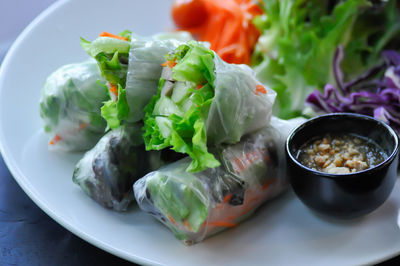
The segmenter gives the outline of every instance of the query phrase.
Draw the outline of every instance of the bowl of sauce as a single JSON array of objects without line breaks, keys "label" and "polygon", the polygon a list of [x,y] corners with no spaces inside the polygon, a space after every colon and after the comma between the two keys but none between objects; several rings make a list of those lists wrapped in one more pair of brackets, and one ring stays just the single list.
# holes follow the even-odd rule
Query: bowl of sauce
[{"label": "bowl of sauce", "polygon": [[395,131],[382,121],[363,115],[347,113],[335,113],[317,117],[309,120],[298,127],[290,134],[286,142],[286,153],[288,164],[289,179],[294,192],[305,205],[320,214],[331,217],[342,219],[356,218],[367,214],[375,210],[386,201],[394,187],[397,175],[399,144],[399,139]]}]

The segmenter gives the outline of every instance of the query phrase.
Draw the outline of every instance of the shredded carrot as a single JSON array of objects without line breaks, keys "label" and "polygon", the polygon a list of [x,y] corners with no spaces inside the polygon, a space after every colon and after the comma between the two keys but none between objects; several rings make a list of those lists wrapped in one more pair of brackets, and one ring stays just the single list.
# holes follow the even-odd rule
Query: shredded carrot
[{"label": "shredded carrot", "polygon": [[198,87],[196,89],[200,90],[204,85],[200,84],[196,86]]},{"label": "shredded carrot", "polygon": [[50,145],[54,145],[55,144],[61,140],[61,137],[57,134],[56,134],[53,139],[49,142]]},{"label": "shredded carrot", "polygon": [[256,84],[256,89],[255,94],[259,95],[260,93],[265,94],[267,94],[267,91],[264,86],[258,84],[257,86]]},{"label": "shredded carrot", "polygon": [[[190,32],[201,41],[207,41],[212,45],[209,47],[219,54],[222,59],[230,63],[241,63],[250,64],[252,51],[260,35],[259,31],[252,23],[252,19],[256,16],[263,14],[263,11],[257,3],[253,0],[201,0],[201,4],[204,5],[207,15],[203,17],[200,23],[196,23],[197,27],[180,27],[179,30],[185,30]],[[196,18],[197,9],[186,9],[184,14],[181,13],[180,16]]]},{"label": "shredded carrot", "polygon": [[213,221],[215,222],[211,222],[208,224],[212,226],[223,227],[234,227],[238,225],[235,223],[224,221]]},{"label": "shredded carrot", "polygon": [[87,124],[85,123],[81,123],[79,127],[79,130],[81,130],[87,127]]},{"label": "shredded carrot", "polygon": [[247,160],[248,160],[249,164],[252,164],[255,158],[254,153],[255,152],[250,152],[252,153],[248,153],[245,155]]},{"label": "shredded carrot", "polygon": [[230,198],[231,200],[232,194],[227,194],[229,195],[226,195],[223,201],[224,203],[229,202]]},{"label": "shredded carrot", "polygon": [[186,226],[188,230],[192,231],[192,230],[188,222],[186,221],[188,220],[184,220],[183,222],[185,226]]},{"label": "shredded carrot", "polygon": [[219,210],[223,207],[223,203],[219,203],[216,205],[216,209],[220,209]]},{"label": "shredded carrot", "polygon": [[263,187],[263,191],[264,191],[269,187],[270,183],[268,182],[266,183],[265,183]]},{"label": "shredded carrot", "polygon": [[172,69],[174,67],[178,64],[177,63],[176,61],[167,61],[164,63],[160,65],[166,67],[167,67],[167,66]]},{"label": "shredded carrot", "polygon": [[114,94],[114,95],[118,97],[118,90],[116,85],[109,83],[109,91]]},{"label": "shredded carrot", "polygon": [[264,160],[263,156],[265,152],[259,149],[257,149],[250,152],[246,153],[245,153],[233,159],[232,164],[233,167],[235,171],[239,173],[247,169],[251,166],[254,161],[259,160]]},{"label": "shredded carrot", "polygon": [[122,40],[129,41],[129,39],[121,36],[115,35],[107,32],[103,32],[98,36],[103,37],[108,37]]},{"label": "shredded carrot", "polygon": [[177,222],[171,217],[169,213],[167,215],[169,220],[175,225],[178,226]]},{"label": "shredded carrot", "polygon": [[274,183],[275,180],[274,179],[271,179],[267,180],[267,181],[263,186],[263,191],[264,191],[273,183]]}]

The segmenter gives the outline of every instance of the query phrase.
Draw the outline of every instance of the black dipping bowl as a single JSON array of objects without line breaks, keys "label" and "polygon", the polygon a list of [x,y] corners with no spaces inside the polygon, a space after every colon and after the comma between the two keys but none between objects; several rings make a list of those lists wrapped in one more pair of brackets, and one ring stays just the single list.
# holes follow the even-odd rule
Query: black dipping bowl
[{"label": "black dipping bowl", "polygon": [[[337,113],[320,116],[309,120],[294,130],[289,136],[286,142],[286,151],[290,181],[294,191],[303,203],[316,212],[333,218],[348,219],[359,217],[371,212],[380,206],[389,196],[394,186],[397,176],[399,140],[397,134],[391,127],[380,121],[367,116],[347,113]],[[326,134],[353,134],[373,140],[380,146],[387,155],[387,159],[377,166],[358,172],[347,174],[330,174],[310,169],[300,163],[297,159],[298,152],[301,146],[313,138],[320,137]]]}]

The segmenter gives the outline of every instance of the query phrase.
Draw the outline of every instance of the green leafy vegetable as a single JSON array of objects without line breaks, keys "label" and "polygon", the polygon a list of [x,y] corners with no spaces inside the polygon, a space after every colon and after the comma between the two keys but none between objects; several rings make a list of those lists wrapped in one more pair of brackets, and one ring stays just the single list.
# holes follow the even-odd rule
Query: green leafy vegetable
[{"label": "green leafy vegetable", "polygon": [[375,4],[369,8],[357,18],[354,25],[350,40],[345,50],[346,55],[341,65],[347,79],[352,79],[363,73],[368,69],[376,65],[381,59],[381,52],[384,50],[394,49],[399,50],[400,46],[400,11],[398,1],[394,0],[387,1],[375,1]]},{"label": "green leafy vegetable", "polygon": [[[205,194],[201,181],[193,175],[188,173],[184,174],[184,179],[177,179],[166,176],[161,173],[156,173],[153,177],[148,179],[146,183],[147,187],[154,201],[154,205],[167,217],[176,223],[182,224],[186,223],[192,232],[198,232],[203,223],[205,222],[208,216],[208,212],[205,200],[207,197]],[[171,228],[178,239],[182,239],[186,236],[176,228],[176,224],[168,226]],[[184,168],[180,170],[184,173]]]},{"label": "green leafy vegetable", "polygon": [[128,118],[129,112],[129,108],[126,97],[126,90],[122,88],[122,87],[119,83],[118,86],[118,97],[116,101],[114,100],[110,100],[106,102],[104,102],[104,104],[101,108],[101,114],[103,118],[107,121],[108,128],[115,129],[119,127],[120,125],[120,121],[121,121]]},{"label": "green leafy vegetable", "polygon": [[196,42],[189,42],[180,46],[175,54],[167,56],[167,60],[176,60],[177,64],[173,69],[172,77],[177,81],[181,82],[181,90],[183,90],[183,97],[177,97],[179,101],[175,102],[172,98],[162,94],[162,89],[167,81],[161,78],[157,93],[146,108],[144,135],[146,149],[151,150],[158,150],[172,146],[171,147],[174,151],[187,154],[194,159],[187,169],[189,171],[200,171],[210,167],[215,167],[221,164],[207,149],[207,132],[205,126],[210,106],[214,96],[214,88],[213,81],[215,78],[214,71],[213,52]]},{"label": "green leafy vegetable", "polygon": [[332,9],[326,1],[281,0],[268,0],[263,6],[266,15],[255,18],[254,23],[263,32],[256,47],[253,60],[257,76],[278,92],[278,113],[281,118],[288,118],[298,116],[303,109],[306,96],[316,88],[322,89],[327,82],[333,81],[333,73],[331,65],[336,48],[340,44],[346,45],[350,42],[353,26],[357,19],[367,8],[372,6],[369,0],[360,0],[337,1]]},{"label": "green leafy vegetable", "polygon": [[119,84],[125,89],[126,75],[128,67],[128,62],[130,45],[131,31],[125,31],[117,35],[127,39],[128,40],[123,40],[110,37],[99,37],[91,42],[81,38],[81,45],[84,50],[92,57],[98,62],[100,69],[102,74],[108,82],[115,85]]}]

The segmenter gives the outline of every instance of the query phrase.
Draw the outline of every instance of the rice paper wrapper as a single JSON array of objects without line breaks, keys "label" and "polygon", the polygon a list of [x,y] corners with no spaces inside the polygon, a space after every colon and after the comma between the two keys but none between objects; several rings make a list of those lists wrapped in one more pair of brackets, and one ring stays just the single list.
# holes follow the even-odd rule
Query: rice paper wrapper
[{"label": "rice paper wrapper", "polygon": [[[228,64],[216,55],[214,59],[216,77],[214,82],[215,90],[215,96],[211,105],[206,123],[208,143],[218,144],[223,143],[237,143],[242,136],[265,127],[269,124],[272,113],[272,107],[277,93],[268,87],[263,85],[256,79],[254,71],[249,67],[245,65]],[[266,90],[263,92],[257,91],[257,86],[261,86]]]},{"label": "rice paper wrapper", "polygon": [[65,65],[53,72],[47,79],[41,92],[40,103],[40,115],[44,122],[45,131],[49,137],[49,147],[52,150],[65,151],[84,151],[93,147],[104,134],[106,125],[100,113],[100,109],[104,101],[108,100],[108,91],[97,82],[104,82],[97,65],[94,59],[83,63]]},{"label": "rice paper wrapper", "polygon": [[223,165],[217,168],[210,168],[204,171],[196,173],[190,173],[185,171],[190,163],[190,158],[185,158],[157,171],[150,173],[137,181],[134,185],[134,191],[139,207],[153,216],[169,228],[177,238],[189,245],[199,242],[208,237],[236,225],[247,218],[264,202],[275,197],[284,191],[288,186],[288,181],[286,173],[286,162],[284,150],[284,144],[287,134],[301,121],[287,122],[274,118],[271,122],[272,125],[254,133],[246,136],[238,143],[234,145],[223,145],[213,150]]},{"label": "rice paper wrapper", "polygon": [[111,131],[101,138],[97,145],[86,153],[76,166],[73,175],[73,182],[79,185],[86,194],[104,207],[119,211],[125,211],[134,199],[132,186],[135,181],[146,173],[152,168],[150,164],[156,161],[153,157],[153,153],[146,153],[141,136],[141,124],[135,124],[131,125],[127,125]]},{"label": "rice paper wrapper", "polygon": [[142,119],[144,115],[144,107],[148,104],[152,97],[152,96],[156,94],[158,85],[162,70],[162,65],[166,60],[164,56],[175,49],[181,44],[192,39],[191,35],[186,32],[179,32],[177,33],[162,33],[154,35],[151,37],[141,37],[137,35],[132,36],[131,44],[129,54],[129,60],[126,85],[126,97],[130,109],[129,114],[129,122],[136,122]]}]

